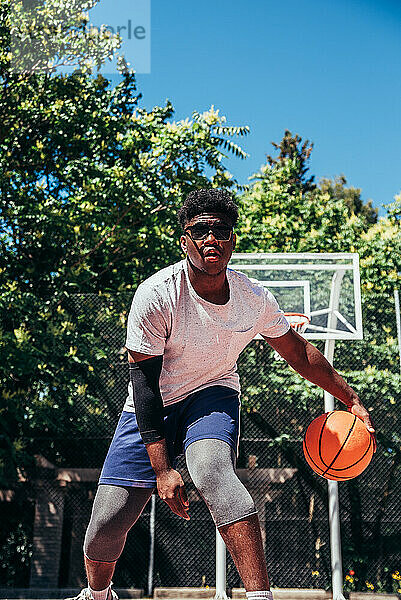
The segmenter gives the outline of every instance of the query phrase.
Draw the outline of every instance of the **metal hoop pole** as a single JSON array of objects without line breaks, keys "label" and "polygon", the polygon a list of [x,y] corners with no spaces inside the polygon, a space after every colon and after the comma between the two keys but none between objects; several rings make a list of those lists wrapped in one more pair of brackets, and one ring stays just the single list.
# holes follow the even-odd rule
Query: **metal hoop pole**
[{"label": "metal hoop pole", "polygon": [[[345,600],[343,593],[343,580],[340,523],[339,506],[338,485],[337,481],[328,480],[328,499],[330,538],[331,562],[332,586],[333,600]],[[335,328],[337,320],[336,312],[338,309],[341,284],[345,271],[337,271],[333,276],[330,296],[330,300],[327,326],[331,328]],[[335,339],[330,339],[325,341],[324,357],[333,365],[335,345]],[[334,396],[325,391],[324,394],[324,410],[327,412],[334,410]]]},{"label": "metal hoop pole", "polygon": [[226,593],[226,547],[224,542],[216,526],[216,593],[214,599],[217,600],[228,600],[228,597]]}]

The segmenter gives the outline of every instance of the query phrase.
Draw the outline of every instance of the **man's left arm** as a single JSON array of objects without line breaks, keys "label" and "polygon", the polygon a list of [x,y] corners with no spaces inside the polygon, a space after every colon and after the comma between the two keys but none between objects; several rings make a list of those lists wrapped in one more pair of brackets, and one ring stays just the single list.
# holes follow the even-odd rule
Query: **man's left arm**
[{"label": "man's left arm", "polygon": [[275,350],[287,361],[290,366],[306,379],[317,385],[331,394],[345,404],[350,412],[362,419],[372,436],[376,447],[375,436],[375,430],[368,411],[364,406],[356,393],[330,364],[319,350],[291,328],[288,332],[281,336],[276,338],[271,338],[263,336],[270,346]]}]

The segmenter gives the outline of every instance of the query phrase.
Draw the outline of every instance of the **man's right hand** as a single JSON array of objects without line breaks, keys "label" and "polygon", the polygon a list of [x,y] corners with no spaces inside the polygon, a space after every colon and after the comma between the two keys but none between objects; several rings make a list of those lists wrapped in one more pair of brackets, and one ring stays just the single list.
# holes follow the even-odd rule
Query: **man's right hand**
[{"label": "man's right hand", "polygon": [[171,468],[171,469],[162,472],[157,475],[157,488],[160,498],[165,501],[173,512],[186,520],[190,519],[188,514],[189,504],[183,480],[179,472]]},{"label": "man's right hand", "polygon": [[187,512],[189,508],[189,504],[183,481],[180,473],[172,468],[169,459],[166,440],[162,439],[145,445],[148,453],[152,467],[156,475],[158,493],[161,499],[167,503],[172,511],[179,516],[187,520],[190,518]]}]

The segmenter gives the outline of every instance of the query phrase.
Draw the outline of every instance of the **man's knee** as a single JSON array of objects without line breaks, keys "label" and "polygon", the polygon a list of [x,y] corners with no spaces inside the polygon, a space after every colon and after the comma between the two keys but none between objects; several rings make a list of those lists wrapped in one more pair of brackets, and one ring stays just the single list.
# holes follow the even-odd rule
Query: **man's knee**
[{"label": "man's knee", "polygon": [[112,562],[118,559],[123,549],[128,531],[137,520],[152,492],[152,489],[130,488],[132,489],[116,486],[100,485],[95,499],[90,521],[86,533],[84,543],[84,553],[89,559],[97,561]]},{"label": "man's knee", "polygon": [[95,560],[101,560],[98,557],[98,549],[100,549],[108,546],[115,537],[121,537],[122,532],[113,527],[112,519],[102,518],[102,515],[99,519],[96,514],[92,514],[90,522],[86,531],[84,543],[84,552],[86,556]]},{"label": "man's knee", "polygon": [[220,440],[206,439],[192,443],[187,449],[186,456],[188,469],[195,486],[205,501],[217,526],[220,526],[240,520],[257,512],[252,498],[249,493],[236,474],[235,469],[233,452],[228,444]]}]

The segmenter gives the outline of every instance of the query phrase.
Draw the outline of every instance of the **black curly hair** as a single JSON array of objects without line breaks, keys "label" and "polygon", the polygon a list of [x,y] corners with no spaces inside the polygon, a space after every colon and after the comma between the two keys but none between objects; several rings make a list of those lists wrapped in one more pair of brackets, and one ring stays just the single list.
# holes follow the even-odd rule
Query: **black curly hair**
[{"label": "black curly hair", "polygon": [[231,194],[227,190],[223,189],[209,188],[211,189],[200,189],[190,192],[178,212],[178,219],[183,230],[188,222],[195,216],[205,213],[219,213],[224,215],[233,228],[236,224],[238,219],[238,207],[234,201]]}]

